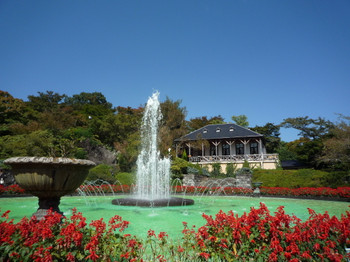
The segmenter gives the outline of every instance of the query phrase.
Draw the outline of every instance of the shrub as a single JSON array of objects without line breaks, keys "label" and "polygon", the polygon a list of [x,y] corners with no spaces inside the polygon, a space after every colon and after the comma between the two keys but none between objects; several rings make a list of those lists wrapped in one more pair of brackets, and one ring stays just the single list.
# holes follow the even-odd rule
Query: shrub
[{"label": "shrub", "polygon": [[190,166],[188,166],[187,169],[187,173],[190,174],[198,175],[200,172],[197,168]]},{"label": "shrub", "polygon": [[[329,175],[329,173],[324,171],[311,169],[289,170],[264,170],[255,170],[253,174],[253,181],[258,181],[263,182],[263,185],[267,187],[286,187],[290,188],[309,187],[319,187],[330,186],[330,181],[331,177],[327,182],[327,178]],[[338,184],[338,186],[346,185],[345,184]]]},{"label": "shrub", "polygon": [[222,175],[221,171],[221,167],[220,163],[214,163],[212,164],[212,168],[211,175],[214,177],[218,177]]},{"label": "shrub", "polygon": [[178,175],[185,174],[187,173],[187,169],[190,165],[191,164],[187,161],[181,158],[176,158],[172,161],[171,166],[171,171],[173,175]]},{"label": "shrub", "polygon": [[246,174],[251,174],[254,172],[249,168],[245,167],[241,167],[243,168],[238,169],[235,174],[237,175]]},{"label": "shrub", "polygon": [[87,179],[87,180],[92,181],[98,180],[102,180],[106,181],[111,184],[114,184],[116,180],[114,176],[115,168],[115,167],[104,164],[100,164],[90,169],[89,172]]},{"label": "shrub", "polygon": [[232,163],[228,163],[226,167],[226,176],[230,177],[234,177],[235,176],[235,172],[237,168],[237,166]]},{"label": "shrub", "polygon": [[341,186],[348,185],[350,181],[350,176],[349,172],[343,171],[333,171],[328,173],[323,177],[321,178],[322,184],[332,187],[337,187]]},{"label": "shrub", "polygon": [[116,174],[116,180],[120,182],[123,185],[130,185],[135,184],[135,174],[131,173],[123,172]]}]

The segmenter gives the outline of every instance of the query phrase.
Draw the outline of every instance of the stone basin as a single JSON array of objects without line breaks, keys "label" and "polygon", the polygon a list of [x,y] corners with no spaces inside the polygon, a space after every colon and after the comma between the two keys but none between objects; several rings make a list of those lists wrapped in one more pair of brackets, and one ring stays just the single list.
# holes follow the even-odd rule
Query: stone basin
[{"label": "stone basin", "polygon": [[68,158],[40,157],[12,157],[4,161],[4,163],[10,165],[12,169],[11,171],[18,185],[23,188],[26,192],[38,197],[39,199],[39,209],[34,215],[40,220],[50,208],[54,211],[61,213],[58,207],[61,197],[67,194],[74,192],[85,180],[91,167],[95,166],[94,162],[86,160]]}]

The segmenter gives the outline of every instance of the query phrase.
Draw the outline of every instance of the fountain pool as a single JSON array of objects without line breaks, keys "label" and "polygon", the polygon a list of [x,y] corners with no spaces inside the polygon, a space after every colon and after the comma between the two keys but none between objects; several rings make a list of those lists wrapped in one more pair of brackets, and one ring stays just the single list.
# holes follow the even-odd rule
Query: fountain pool
[{"label": "fountain pool", "polygon": [[[309,216],[307,208],[313,209],[318,213],[323,213],[327,210],[330,215],[336,215],[338,218],[343,213],[349,209],[349,202],[326,201],[272,198],[257,198],[247,197],[211,196],[193,197],[187,196],[194,200],[196,204],[189,206],[180,206],[149,208],[141,207],[118,206],[110,204],[112,199],[126,197],[121,195],[119,196],[81,197],[76,196],[72,197],[68,196],[62,197],[60,207],[65,216],[69,217],[72,213],[71,209],[74,207],[86,217],[88,221],[99,219],[103,217],[106,222],[113,216],[117,214],[123,217],[123,219],[130,222],[128,229],[124,232],[140,237],[145,238],[149,229],[153,229],[156,233],[163,232],[167,232],[170,238],[175,239],[180,238],[183,227],[182,222],[187,222],[189,226],[195,225],[198,227],[204,225],[205,221],[201,216],[204,213],[214,215],[221,210],[225,212],[232,210],[241,216],[244,212],[249,212],[250,207],[259,207],[260,202],[265,203],[272,214],[280,206],[285,206],[286,213],[293,214],[305,221]],[[37,208],[37,202],[34,197],[17,197],[13,198],[0,198],[0,205],[1,211],[11,210],[10,217],[17,222],[24,216],[30,216]]]}]

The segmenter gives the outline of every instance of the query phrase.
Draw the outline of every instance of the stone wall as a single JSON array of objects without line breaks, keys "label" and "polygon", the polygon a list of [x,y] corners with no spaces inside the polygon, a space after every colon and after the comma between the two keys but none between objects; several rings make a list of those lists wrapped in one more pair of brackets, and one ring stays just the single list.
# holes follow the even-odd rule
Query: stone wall
[{"label": "stone wall", "polygon": [[214,178],[202,175],[186,174],[184,174],[184,179],[183,177],[182,184],[185,186],[208,186],[219,187],[223,186],[228,187],[233,187],[252,188],[252,175],[250,174],[237,174],[236,178],[229,177],[225,178]]}]

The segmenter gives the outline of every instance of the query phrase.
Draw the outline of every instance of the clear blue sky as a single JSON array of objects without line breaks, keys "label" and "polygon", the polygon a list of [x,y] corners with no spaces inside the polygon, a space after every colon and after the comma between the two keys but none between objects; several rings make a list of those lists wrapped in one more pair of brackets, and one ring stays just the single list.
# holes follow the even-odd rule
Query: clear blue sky
[{"label": "clear blue sky", "polygon": [[[167,96],[173,100],[181,99],[188,112],[187,118],[222,115],[229,122],[232,115],[247,114],[250,126],[263,125],[269,122],[278,124],[288,117],[308,116],[312,118],[323,117],[332,121],[337,121],[337,113],[349,115],[350,101],[350,0],[264,0],[197,0],[174,0],[92,1],[88,0],[26,1],[0,0],[0,89],[8,92],[15,97],[27,100],[28,95],[35,95],[39,92],[53,91],[71,96],[83,92],[102,92],[114,106],[126,106],[137,107],[145,103],[154,90],[159,90],[163,101]],[[295,130],[282,130],[282,140],[289,141],[297,138]]]}]

